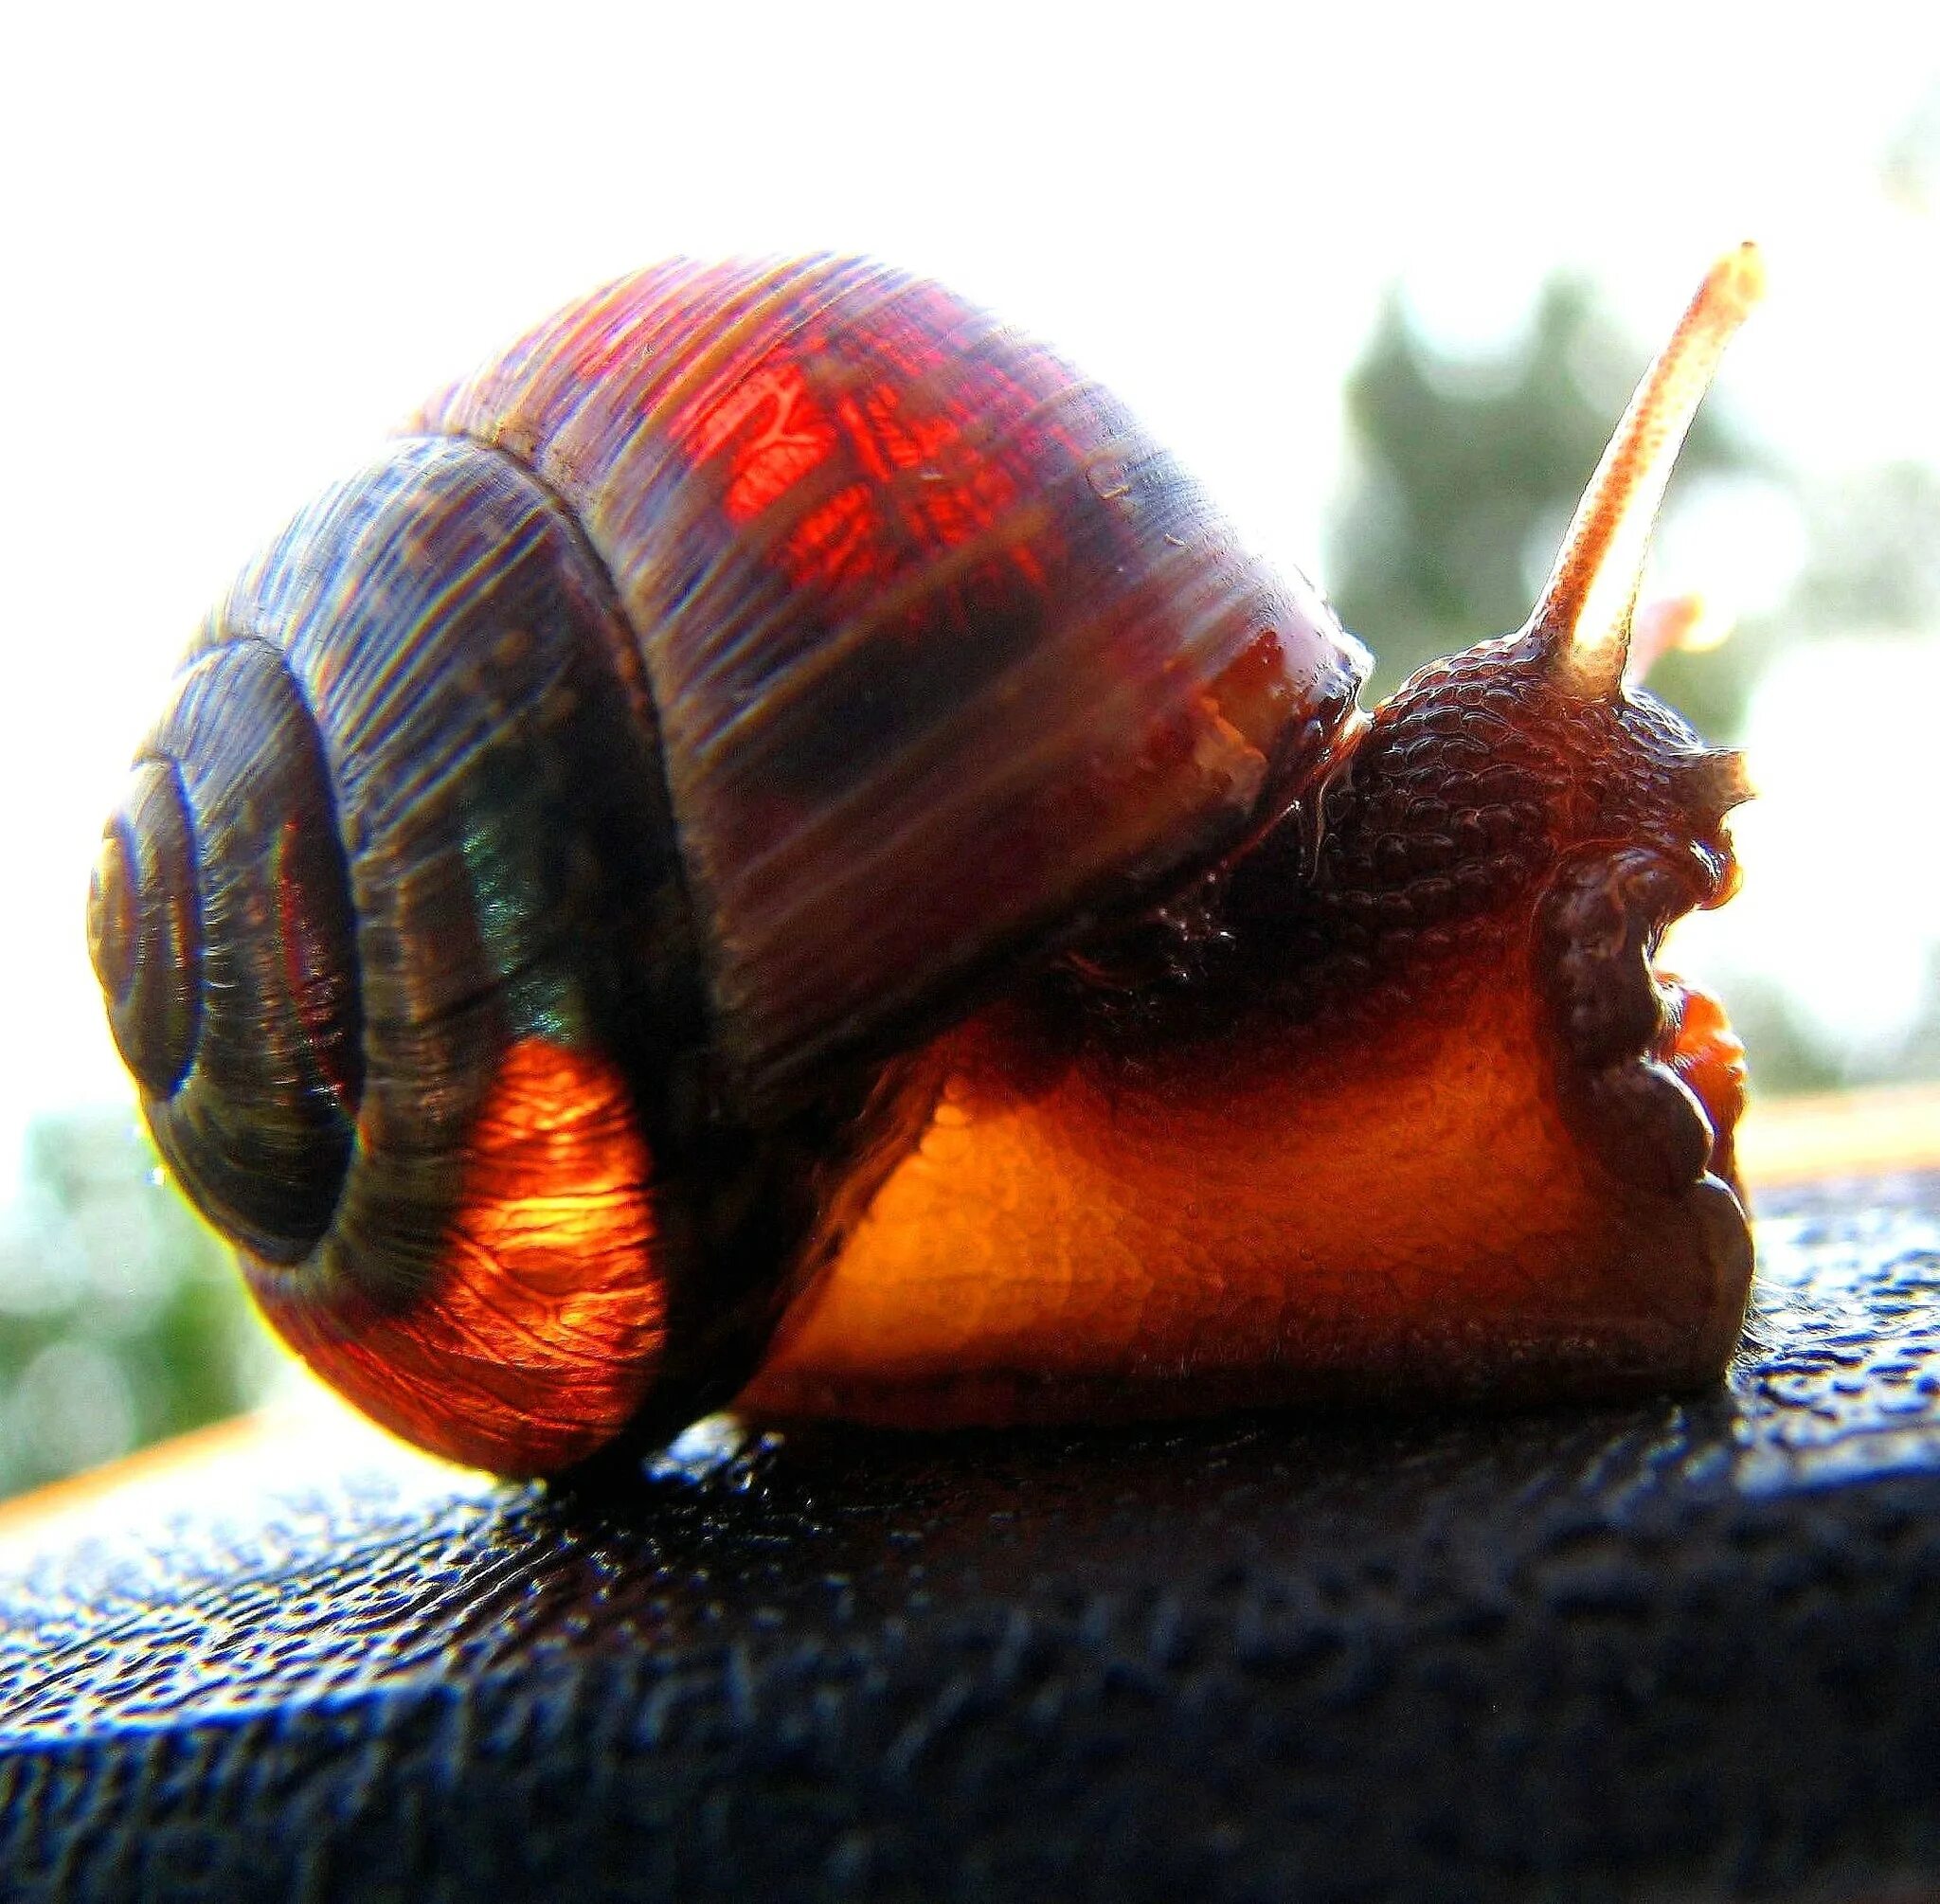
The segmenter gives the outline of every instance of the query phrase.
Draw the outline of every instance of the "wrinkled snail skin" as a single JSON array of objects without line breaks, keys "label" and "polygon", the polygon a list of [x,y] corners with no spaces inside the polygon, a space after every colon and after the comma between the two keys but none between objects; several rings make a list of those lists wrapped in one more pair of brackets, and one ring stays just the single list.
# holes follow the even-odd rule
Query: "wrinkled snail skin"
[{"label": "wrinkled snail skin", "polygon": [[1723,814],[1746,793],[1739,768],[1621,679],[1634,570],[1669,460],[1752,265],[1715,274],[1612,446],[1531,627],[1420,674],[1369,718],[1356,707],[1367,658],[1307,584],[1253,563],[1188,479],[1104,391],[937,287],[852,261],[651,270],[574,305],[427,409],[382,458],[306,509],[210,617],[103,836],[88,925],[112,1023],[171,1169],[227,1236],[267,1317],[316,1371],[391,1428],[443,1455],[510,1473],[548,1473],[665,1437],[723,1403],[921,1425],[1183,1411],[1248,1402],[1604,1393],[1715,1376],[1740,1325],[1751,1251],[1730,1157],[1743,1059],[1715,1003],[1650,969],[1663,928],[1734,883]]}]

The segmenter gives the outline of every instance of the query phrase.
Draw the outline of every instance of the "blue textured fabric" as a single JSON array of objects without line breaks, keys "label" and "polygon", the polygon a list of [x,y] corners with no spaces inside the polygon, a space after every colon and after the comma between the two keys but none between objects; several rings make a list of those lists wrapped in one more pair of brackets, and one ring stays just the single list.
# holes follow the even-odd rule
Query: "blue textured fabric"
[{"label": "blue textured fabric", "polygon": [[225,1455],[0,1546],[0,1891],[9,1897],[1140,1898],[1918,1898],[1940,1882],[1940,1179],[1911,1178],[1795,1196],[1762,1223],[1761,1315],[1729,1389],[1695,1400],[1490,1419],[1250,1419],[1138,1431],[907,1438],[821,1430],[709,1448],[599,1494],[512,1488],[325,1442]]}]

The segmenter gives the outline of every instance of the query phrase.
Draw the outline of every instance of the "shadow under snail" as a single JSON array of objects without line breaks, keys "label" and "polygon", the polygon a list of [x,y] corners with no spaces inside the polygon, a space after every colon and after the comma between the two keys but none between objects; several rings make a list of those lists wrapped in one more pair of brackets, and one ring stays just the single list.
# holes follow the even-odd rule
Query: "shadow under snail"
[{"label": "shadow under snail", "polygon": [[1624,677],[1640,565],[1671,464],[1722,346],[1758,293],[1749,246],[1715,266],[1626,413],[1526,627],[1423,670],[1368,716],[1356,705],[1368,660],[1309,584],[1252,561],[1178,467],[1096,385],[935,285],[856,261],[652,269],[573,305],[426,409],[382,458],[305,509],[207,620],[105,832],[88,907],[92,957],[158,1146],[285,1338],[322,1376],[399,1434],[458,1461],[529,1475],[660,1442],[714,1407],[925,1426],[1161,1414],[1282,1401],[1602,1396],[1715,1379],[1740,1330],[1752,1257],[1732,1155],[1743,1053],[1713,999],[1651,969],[1665,926],[1735,886],[1725,814],[1748,793],[1742,766]]}]

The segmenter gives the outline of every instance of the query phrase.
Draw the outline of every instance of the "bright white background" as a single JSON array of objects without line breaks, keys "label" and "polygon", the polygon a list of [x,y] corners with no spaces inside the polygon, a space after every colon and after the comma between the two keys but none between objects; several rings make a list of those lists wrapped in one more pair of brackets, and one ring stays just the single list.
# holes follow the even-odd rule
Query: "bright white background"
[{"label": "bright white background", "polygon": [[[0,34],[0,338],[6,692],[0,699],[0,1186],[30,1109],[120,1092],[81,943],[82,898],[99,823],[182,641],[251,548],[427,394],[568,296],[660,255],[862,248],[937,274],[1057,343],[1141,407],[1273,559],[1316,567],[1324,505],[1339,477],[1339,383],[1391,279],[1452,346],[1500,339],[1552,269],[1595,275],[1634,336],[1654,344],[1712,254],[1746,234],[1767,244],[1773,295],[1731,358],[1721,394],[1784,459],[1824,472],[1940,446],[1940,222],[1882,187],[1882,154],[1940,75],[1940,11],[1843,2],[1801,28],[1769,7],[1317,8],[975,6],[607,7],[530,0],[524,7],[14,9]],[[1908,697],[1828,699],[1807,674],[1768,706],[1758,772],[1769,797],[1742,827],[1751,879],[1724,959],[1795,959],[1823,1013],[1853,993],[1878,1021],[1940,931],[1930,868],[1927,717]],[[1673,540],[1662,580],[1753,608],[1781,591],[1792,555],[1781,524],[1731,514]],[[1860,779],[1899,820],[1878,852],[1913,855],[1918,876],[1880,882],[1840,834]],[[1892,780],[1879,722],[1904,729],[1921,779]]]}]

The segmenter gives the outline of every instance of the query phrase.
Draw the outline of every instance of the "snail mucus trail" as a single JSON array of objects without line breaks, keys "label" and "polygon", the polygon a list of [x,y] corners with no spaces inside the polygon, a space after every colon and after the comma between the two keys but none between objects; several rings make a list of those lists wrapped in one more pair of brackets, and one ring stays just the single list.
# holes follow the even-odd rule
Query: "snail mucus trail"
[{"label": "snail mucus trail", "polygon": [[534,1474],[657,1442],[717,1405],[924,1425],[1174,1413],[1249,1403],[1608,1395],[1715,1378],[1741,1325],[1751,1251],[1732,1155],[1743,1056],[1716,1003],[1651,968],[1671,920],[1727,899],[1736,878],[1724,816],[1747,792],[1742,767],[1624,678],[1641,562],[1672,461],[1721,348],[1758,292],[1749,247],[1715,267],[1626,414],[1526,627],[1425,670],[1369,715],[1356,703],[1367,656],[1309,585],[1253,562],[1188,478],[1105,392],[939,288],[856,261],[656,269],[583,299],[431,405],[386,455],[305,509],[209,617],[105,833],[88,913],[94,963],[162,1155],[237,1254],[264,1313],[311,1366],[395,1431],[461,1462]]}]

